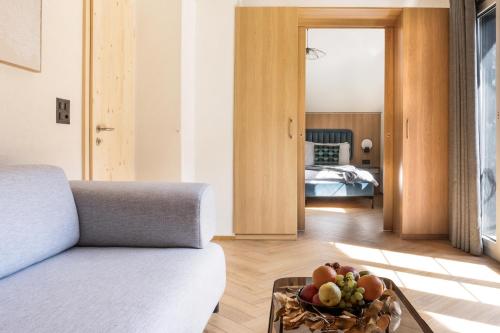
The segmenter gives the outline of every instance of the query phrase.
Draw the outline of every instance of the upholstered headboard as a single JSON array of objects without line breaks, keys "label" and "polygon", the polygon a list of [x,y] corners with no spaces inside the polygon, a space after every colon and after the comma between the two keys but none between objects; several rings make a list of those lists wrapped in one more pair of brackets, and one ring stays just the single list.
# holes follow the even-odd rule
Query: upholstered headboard
[{"label": "upholstered headboard", "polygon": [[352,161],[353,155],[353,134],[352,130],[346,129],[306,129],[306,141],[317,143],[341,143],[348,142],[350,145],[350,158]]}]

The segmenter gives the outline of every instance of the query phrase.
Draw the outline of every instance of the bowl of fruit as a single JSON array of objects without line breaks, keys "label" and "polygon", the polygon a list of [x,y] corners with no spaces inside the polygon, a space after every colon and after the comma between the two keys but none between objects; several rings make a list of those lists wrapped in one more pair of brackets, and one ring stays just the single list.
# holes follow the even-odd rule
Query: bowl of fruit
[{"label": "bowl of fruit", "polygon": [[315,269],[312,276],[313,283],[305,286],[298,291],[297,298],[303,308],[309,311],[327,313],[338,316],[346,311],[358,316],[364,308],[368,307],[371,302],[379,298],[385,290],[385,286],[382,280],[368,271],[363,271],[359,272],[354,268],[350,266],[342,266],[337,263],[332,264],[326,264]]}]

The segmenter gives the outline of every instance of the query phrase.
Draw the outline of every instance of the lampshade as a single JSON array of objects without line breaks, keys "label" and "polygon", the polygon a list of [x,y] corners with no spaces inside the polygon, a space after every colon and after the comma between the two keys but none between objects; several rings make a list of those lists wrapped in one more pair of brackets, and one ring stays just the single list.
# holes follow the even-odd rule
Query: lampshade
[{"label": "lampshade", "polygon": [[327,53],[319,49],[307,47],[306,50],[306,58],[309,60],[316,60],[325,56],[326,54]]},{"label": "lampshade", "polygon": [[313,48],[309,47],[309,28],[306,32],[307,43],[306,50],[306,59],[311,60],[316,60],[321,58],[325,56],[326,54],[327,53],[317,48]]},{"label": "lampshade", "polygon": [[369,153],[373,147],[373,142],[369,139],[363,139],[361,143],[361,147],[364,153]]}]

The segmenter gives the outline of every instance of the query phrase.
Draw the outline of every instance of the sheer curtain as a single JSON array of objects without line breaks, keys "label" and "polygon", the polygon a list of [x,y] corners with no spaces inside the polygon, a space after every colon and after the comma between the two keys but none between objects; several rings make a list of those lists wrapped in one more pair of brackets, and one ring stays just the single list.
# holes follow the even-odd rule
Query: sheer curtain
[{"label": "sheer curtain", "polygon": [[475,82],[476,78],[475,61],[475,35],[476,7],[475,0],[450,0],[450,91],[449,136],[450,154],[449,158],[450,224],[450,240],[454,246],[475,255],[480,255],[482,251],[479,211],[479,184],[478,169],[479,171],[477,120],[475,109]]}]

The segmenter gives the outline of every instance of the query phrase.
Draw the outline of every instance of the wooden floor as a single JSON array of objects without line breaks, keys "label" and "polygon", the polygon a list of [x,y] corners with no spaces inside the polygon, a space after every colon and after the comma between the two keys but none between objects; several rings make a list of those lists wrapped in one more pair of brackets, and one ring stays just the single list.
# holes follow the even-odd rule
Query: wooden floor
[{"label": "wooden floor", "polygon": [[500,332],[500,264],[487,257],[473,257],[455,249],[446,241],[403,241],[391,233],[382,232],[382,211],[379,203],[372,211],[368,200],[353,203],[339,203],[318,202],[310,204],[306,211],[306,232],[301,234],[298,241],[254,241],[230,240],[217,242],[224,248],[227,260],[227,287],[221,302],[220,312],[212,316],[205,332],[226,332],[231,333],[266,332],[268,320],[272,284],[275,279],[286,276],[310,276],[313,269],[326,262],[338,262],[368,269],[380,275],[393,279],[402,289],[409,299],[435,332],[462,332],[471,333]]}]

